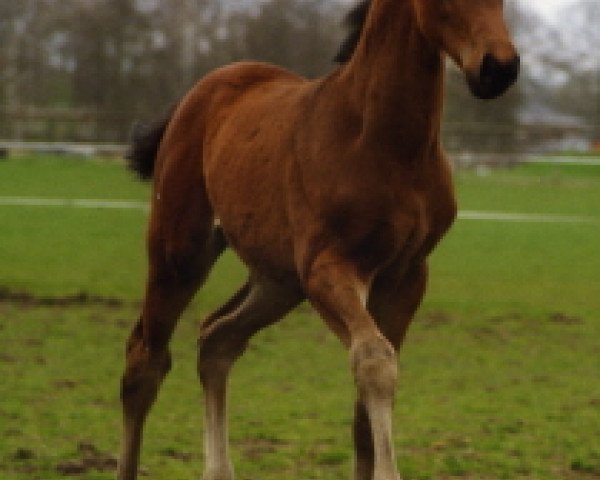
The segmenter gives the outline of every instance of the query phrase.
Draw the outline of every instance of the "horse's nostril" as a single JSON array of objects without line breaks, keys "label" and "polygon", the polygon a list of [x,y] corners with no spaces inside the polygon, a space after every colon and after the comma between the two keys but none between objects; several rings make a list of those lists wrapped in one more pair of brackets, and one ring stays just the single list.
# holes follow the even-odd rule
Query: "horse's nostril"
[{"label": "horse's nostril", "polygon": [[516,54],[510,58],[501,60],[492,53],[487,53],[483,57],[478,74],[468,75],[468,80],[472,93],[477,97],[483,99],[491,99],[496,98],[508,90],[509,87],[514,84],[519,74],[520,66],[520,57]]},{"label": "horse's nostril", "polygon": [[484,56],[481,67],[480,72],[480,81],[484,84],[489,84],[493,82],[497,77],[501,67],[499,63],[494,57],[494,56],[488,53]]},{"label": "horse's nostril", "polygon": [[516,55],[513,60],[509,63],[509,75],[514,81],[518,77],[520,70],[520,56]]},{"label": "horse's nostril", "polygon": [[520,58],[517,54],[512,60],[501,62],[489,53],[484,56],[480,71],[480,80],[483,85],[502,84],[514,82],[518,75],[520,67]]}]

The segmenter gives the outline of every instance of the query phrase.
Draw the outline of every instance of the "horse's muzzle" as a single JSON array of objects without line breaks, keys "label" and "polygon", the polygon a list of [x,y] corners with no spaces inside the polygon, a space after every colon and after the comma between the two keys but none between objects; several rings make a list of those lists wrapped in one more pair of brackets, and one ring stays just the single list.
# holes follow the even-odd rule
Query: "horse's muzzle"
[{"label": "horse's muzzle", "polygon": [[478,75],[468,76],[468,82],[471,92],[477,97],[483,99],[493,99],[498,97],[507,91],[509,87],[513,85],[518,77],[520,69],[520,58],[517,54],[511,59],[507,61],[501,61],[489,53],[484,56],[479,70]]}]

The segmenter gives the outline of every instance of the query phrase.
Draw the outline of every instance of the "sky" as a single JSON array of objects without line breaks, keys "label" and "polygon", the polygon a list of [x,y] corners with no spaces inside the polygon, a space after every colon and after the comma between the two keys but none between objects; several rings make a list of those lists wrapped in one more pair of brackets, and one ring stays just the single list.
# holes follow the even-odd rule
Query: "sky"
[{"label": "sky", "polygon": [[518,0],[522,3],[544,15],[547,19],[555,19],[558,12],[563,8],[574,2],[574,0]]},{"label": "sky", "polygon": [[[554,19],[561,8],[573,3],[576,0],[511,0],[516,1],[533,9],[537,11],[549,19]],[[343,0],[350,4],[356,3],[356,0]]]},{"label": "sky", "polygon": [[[533,9],[541,14],[549,20],[555,20],[559,11],[563,8],[575,2],[577,0],[505,0],[508,1],[516,1]],[[223,2],[226,7],[230,4],[233,5],[247,4],[249,5],[257,3],[257,0],[227,0]],[[357,3],[358,0],[342,0],[349,4]],[[592,1],[600,1],[600,0],[589,0]]]}]

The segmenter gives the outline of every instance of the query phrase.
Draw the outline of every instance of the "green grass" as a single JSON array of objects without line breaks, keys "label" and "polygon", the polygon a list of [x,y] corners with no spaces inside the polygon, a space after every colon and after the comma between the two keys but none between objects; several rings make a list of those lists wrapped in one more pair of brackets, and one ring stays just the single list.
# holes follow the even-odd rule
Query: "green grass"
[{"label": "green grass", "polygon": [[[401,376],[395,413],[395,443],[403,480],[472,479],[599,479],[600,473],[600,225],[463,221],[458,222],[432,258],[430,290],[400,355]],[[99,480],[112,478],[120,430],[118,382],[122,367],[124,341],[137,314],[145,270],[143,239],[146,217],[143,212],[0,206],[0,288],[31,293],[20,301],[0,301],[0,478],[8,480],[56,480],[78,469],[80,478]],[[334,480],[348,478],[351,467],[350,426],[354,392],[345,351],[311,311],[304,305],[279,324],[259,334],[233,373],[231,397],[231,433],[234,459],[240,480],[288,478]],[[172,342],[175,366],[148,421],[142,464],[148,478],[198,479],[202,469],[202,400],[195,372],[195,341],[198,319],[222,302],[243,279],[246,272],[230,253],[221,260],[207,284],[183,318]],[[456,174],[462,209],[592,216],[600,218],[600,176],[596,167],[530,165],[479,176],[469,171]],[[117,163],[34,157],[0,162],[0,196],[72,198],[145,199],[149,188],[134,181]],[[55,306],[39,305],[38,296],[62,297],[80,292],[125,300],[114,306],[60,301]]]},{"label": "green grass", "polygon": [[124,167],[120,161],[105,159],[91,159],[87,157],[61,157],[34,155],[30,156],[15,157],[0,162],[0,196],[10,196],[60,198],[111,199],[132,199],[139,200],[147,198],[149,189],[146,184],[134,181],[134,175],[125,171]]},{"label": "green grass", "polygon": [[523,166],[493,170],[487,175],[477,175],[471,171],[462,171],[457,174],[457,179],[460,208],[470,210],[484,210],[505,212],[538,213],[600,216],[600,166],[572,165],[529,164]]}]

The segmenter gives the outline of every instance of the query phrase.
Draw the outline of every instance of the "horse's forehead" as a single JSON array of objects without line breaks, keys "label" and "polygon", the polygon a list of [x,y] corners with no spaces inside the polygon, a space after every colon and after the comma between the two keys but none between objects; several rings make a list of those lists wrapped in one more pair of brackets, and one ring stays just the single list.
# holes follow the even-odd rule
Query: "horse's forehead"
[{"label": "horse's forehead", "polygon": [[440,4],[446,4],[446,10],[450,17],[455,16],[459,16],[466,20],[467,23],[477,23],[482,22],[487,23],[491,22],[493,23],[504,22],[504,17],[503,13],[505,4],[505,0],[432,0],[433,3]]}]

